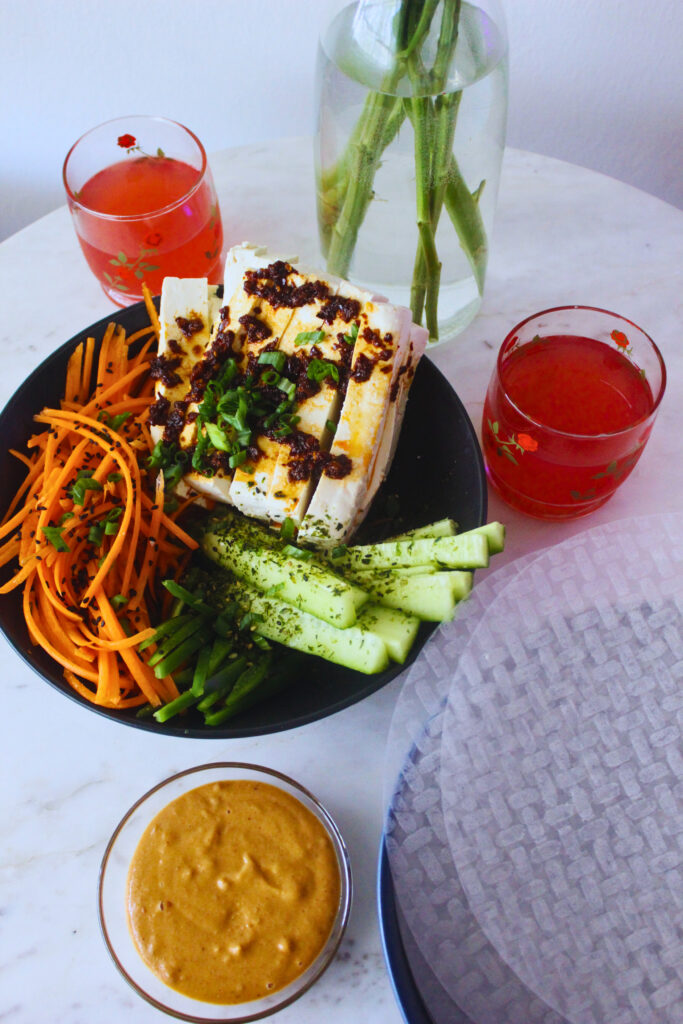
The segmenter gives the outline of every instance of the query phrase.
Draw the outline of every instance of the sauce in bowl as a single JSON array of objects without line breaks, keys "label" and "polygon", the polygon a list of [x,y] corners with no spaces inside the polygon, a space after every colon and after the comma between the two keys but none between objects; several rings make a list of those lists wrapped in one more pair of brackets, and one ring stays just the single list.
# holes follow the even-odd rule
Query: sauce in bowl
[{"label": "sauce in bowl", "polygon": [[333,845],[323,824],[299,800],[278,787],[257,780],[219,780],[188,791],[164,807],[145,829],[129,866],[126,895],[129,928],[139,955],[156,976],[176,991],[207,1003],[233,1004],[259,999],[287,986],[313,963],[327,941],[339,908],[341,887],[339,867]]}]

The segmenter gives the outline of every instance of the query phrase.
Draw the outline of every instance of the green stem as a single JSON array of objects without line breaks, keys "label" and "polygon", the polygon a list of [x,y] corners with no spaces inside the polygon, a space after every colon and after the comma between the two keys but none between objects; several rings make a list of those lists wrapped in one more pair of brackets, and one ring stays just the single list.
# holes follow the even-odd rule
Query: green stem
[{"label": "green stem", "polygon": [[411,294],[411,308],[415,322],[421,322],[423,302],[426,313],[427,327],[431,336],[438,336],[438,328],[435,316],[437,307],[433,300],[434,288],[438,292],[441,268],[436,248],[432,219],[431,202],[433,187],[433,173],[431,128],[433,124],[431,99],[426,96],[409,100],[414,134],[414,143],[416,186],[416,209],[419,240]]},{"label": "green stem", "polygon": [[373,195],[373,182],[383,151],[381,143],[385,137],[388,122],[400,101],[394,97],[375,93],[368,98],[372,101],[370,108],[371,112],[366,121],[360,139],[354,146],[353,158],[350,162],[344,198],[330,234],[327,256],[327,268],[331,272],[346,278],[360,228]]},{"label": "green stem", "polygon": [[[397,52],[394,66],[381,83],[379,91],[369,94],[345,152],[331,176],[325,176],[321,201],[321,220],[324,225],[323,244],[327,250],[327,267],[331,272],[347,276],[358,234],[373,196],[374,178],[384,150],[394,138],[403,120],[402,102],[394,93],[405,72],[407,61],[419,51],[429,31],[439,0],[404,0],[397,26]],[[337,186],[328,192],[329,185]]]},{"label": "green stem", "polygon": [[473,195],[469,189],[460,172],[454,156],[451,156],[444,201],[445,207],[458,236],[460,243],[470,262],[480,294],[483,290],[488,254],[488,243],[478,201],[485,182],[481,183]]}]

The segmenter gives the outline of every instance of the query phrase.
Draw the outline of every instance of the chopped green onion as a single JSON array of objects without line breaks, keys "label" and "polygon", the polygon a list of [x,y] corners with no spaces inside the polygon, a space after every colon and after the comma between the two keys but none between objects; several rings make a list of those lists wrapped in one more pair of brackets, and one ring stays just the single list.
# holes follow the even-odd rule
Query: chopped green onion
[{"label": "chopped green onion", "polygon": [[327,421],[326,419],[326,427],[329,432],[333,434],[336,432],[336,427],[337,425],[332,421],[328,419]]},{"label": "chopped green onion", "polygon": [[287,395],[290,399],[293,398],[296,392],[296,383],[285,378],[281,378],[277,383],[277,387]]},{"label": "chopped green onion", "polygon": [[113,472],[108,474],[106,478],[107,482],[115,483],[120,482],[123,478],[122,474],[117,472]]},{"label": "chopped green onion", "polygon": [[306,331],[298,333],[294,340],[294,344],[298,346],[303,344],[314,343],[322,341],[326,338],[325,332],[321,330],[316,331]]},{"label": "chopped green onion", "polygon": [[103,544],[104,529],[105,525],[103,521],[101,522],[94,522],[90,527],[88,533],[88,542],[99,548]]},{"label": "chopped green onion", "polygon": [[47,539],[58,552],[69,552],[70,549],[66,542],[62,537],[62,528],[58,526],[48,526],[46,527],[41,527],[41,530]]},{"label": "chopped green onion", "polygon": [[111,602],[115,610],[118,610],[123,607],[127,604],[129,599],[123,594],[118,594],[111,597]]},{"label": "chopped green onion", "polygon": [[214,448],[226,452],[230,450],[228,439],[224,431],[217,425],[208,421],[204,425],[210,441]]},{"label": "chopped green onion", "polygon": [[318,359],[314,359],[308,364],[307,377],[311,380],[319,382],[327,377],[331,377],[335,382],[339,382],[339,367],[334,363],[326,360]]},{"label": "chopped green onion", "polygon": [[296,526],[294,522],[290,517],[286,517],[282,524],[280,534],[281,539],[286,542],[290,542],[294,539],[296,532]]},{"label": "chopped green onion", "polygon": [[313,559],[313,552],[299,548],[290,544],[286,544],[282,550],[283,554],[302,560],[307,561]]},{"label": "chopped green onion", "polygon": [[281,351],[266,351],[259,354],[258,363],[261,365],[272,365],[275,369],[277,371],[281,373],[285,365],[287,357],[285,353]]},{"label": "chopped green onion", "polygon": [[75,505],[83,505],[85,501],[85,497],[88,490],[101,491],[103,490],[102,484],[88,476],[81,476],[79,473],[79,477],[69,490],[68,493]]}]

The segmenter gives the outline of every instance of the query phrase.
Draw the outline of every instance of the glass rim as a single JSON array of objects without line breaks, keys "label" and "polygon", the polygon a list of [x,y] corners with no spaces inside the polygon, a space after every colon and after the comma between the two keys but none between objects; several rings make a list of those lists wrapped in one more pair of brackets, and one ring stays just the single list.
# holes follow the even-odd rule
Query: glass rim
[{"label": "glass rim", "polygon": [[[99,218],[105,221],[131,223],[144,220],[171,212],[192,197],[201,186],[209,169],[207,155],[203,145],[195,133],[180,122],[159,115],[129,114],[103,122],[87,130],[71,145],[64,160],[62,170],[62,179],[69,203],[80,208],[91,216]],[[155,122],[161,122],[178,128],[193,140],[199,151],[201,158],[201,165],[196,182],[181,196],[169,203],[143,213],[131,214],[112,214],[96,210],[81,201],[68,183],[68,164],[77,147],[93,133],[109,125],[129,121],[134,118]]]},{"label": "glass rim", "polygon": [[[107,843],[100,865],[98,880],[98,915],[101,933],[110,956],[122,977],[146,1002],[172,1017],[195,1024],[245,1024],[264,1019],[290,1005],[311,988],[332,962],[340,947],[349,919],[353,893],[353,885],[349,853],[342,835],[335,821],[317,797],[299,782],[278,770],[249,762],[217,761],[191,767],[175,773],[151,787],[134,802],[119,821]],[[121,961],[108,932],[104,906],[103,890],[108,864],[117,840],[130,819],[149,798],[178,780],[213,770],[249,771],[266,775],[291,787],[310,801],[314,807],[316,816],[326,830],[332,843],[339,868],[340,888],[339,904],[328,938],[315,959],[299,978],[315,967],[306,983],[272,1005],[264,1009],[223,1018],[192,1014],[173,1008],[149,993],[131,977]],[[296,978],[281,991],[285,991],[297,982]],[[328,949],[328,944],[336,931],[337,933]],[[195,1000],[199,1006],[203,1005],[201,1000]],[[235,1011],[242,1004],[235,1003]],[[223,1004],[205,1004],[218,1007]]]},{"label": "glass rim", "polygon": [[[580,304],[550,307],[530,315],[515,325],[507,334],[501,345],[497,356],[495,370],[498,382],[507,401],[517,414],[534,426],[559,438],[576,439],[583,441],[596,441],[619,437],[645,424],[655,416],[666,389],[667,375],[664,360],[658,347],[650,335],[635,323],[622,315],[603,308]],[[577,310],[597,313],[612,317],[635,328],[649,343],[659,364],[661,379],[657,395],[653,395],[653,406],[647,414],[635,420],[626,427],[614,431],[586,434],[562,430],[550,426],[536,419],[519,406],[510,396],[504,383],[502,371],[503,360],[508,344],[516,333],[530,322],[549,313]]]}]

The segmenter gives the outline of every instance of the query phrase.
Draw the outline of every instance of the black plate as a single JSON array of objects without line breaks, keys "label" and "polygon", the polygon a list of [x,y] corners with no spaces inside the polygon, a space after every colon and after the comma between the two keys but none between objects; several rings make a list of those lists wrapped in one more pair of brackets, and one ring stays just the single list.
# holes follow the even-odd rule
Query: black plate
[{"label": "black plate", "polygon": [[[463,406],[449,383],[428,359],[422,359],[417,370],[393,466],[356,538],[363,541],[384,539],[394,533],[447,516],[455,518],[463,531],[485,523],[487,496],[482,456],[474,430]],[[220,729],[204,727],[200,714],[174,718],[166,724],[136,719],[134,713],[97,707],[75,693],[63,679],[60,666],[39,648],[31,645],[21,610],[21,590],[0,597],[0,627],[18,654],[44,679],[74,701],[115,721],[162,734],[220,738],[259,735],[299,726],[334,713],[370,695],[403,671],[404,666],[394,665],[382,673],[370,677],[312,657],[305,659],[306,672],[284,692],[254,707]],[[131,334],[149,322],[143,302],[113,314],[84,330],[49,356],[23,383],[0,414],[0,479],[3,489],[2,512],[25,476],[22,464],[8,452],[12,448],[22,450],[33,429],[32,417],[44,406],[57,404],[61,397],[68,358],[75,347],[89,336],[97,338],[97,347],[108,322],[115,321]],[[407,663],[412,662],[435,627],[423,625]]]}]

